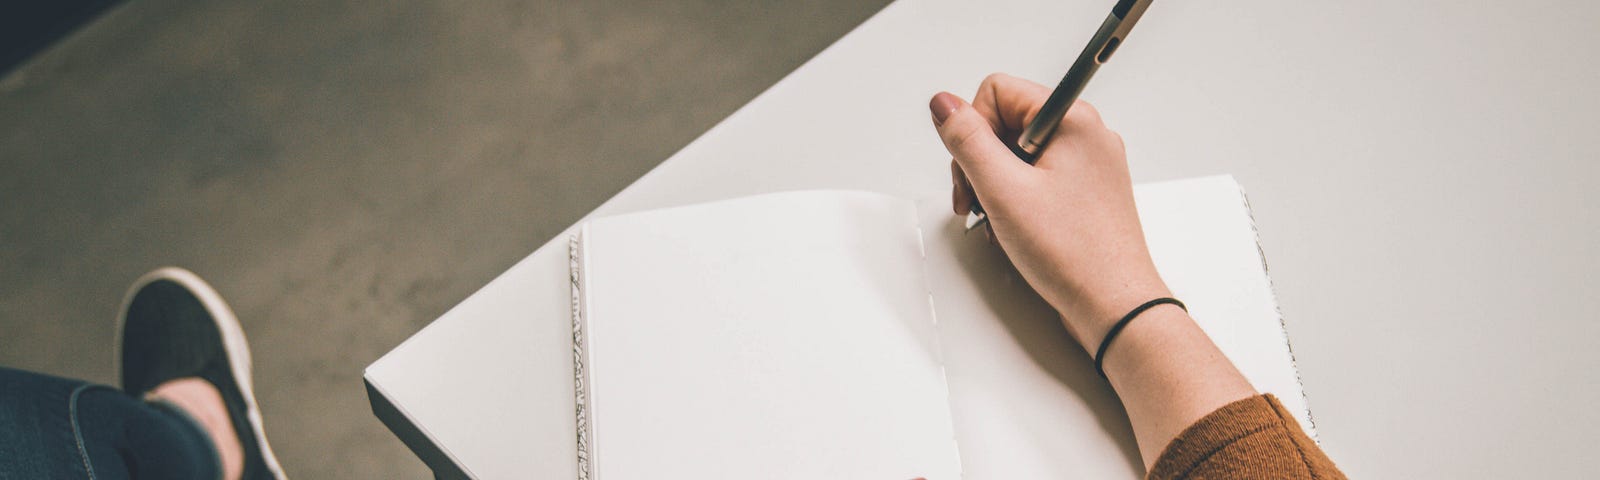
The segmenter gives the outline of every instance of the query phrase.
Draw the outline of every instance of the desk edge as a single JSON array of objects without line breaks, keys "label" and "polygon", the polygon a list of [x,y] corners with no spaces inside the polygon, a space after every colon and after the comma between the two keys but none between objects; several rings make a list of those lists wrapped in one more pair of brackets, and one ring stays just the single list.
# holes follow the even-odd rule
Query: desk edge
[{"label": "desk edge", "polygon": [[379,386],[371,380],[370,372],[364,372],[363,380],[373,414],[417,457],[427,465],[438,479],[468,479],[473,478],[467,471],[403,410],[395,406]]}]

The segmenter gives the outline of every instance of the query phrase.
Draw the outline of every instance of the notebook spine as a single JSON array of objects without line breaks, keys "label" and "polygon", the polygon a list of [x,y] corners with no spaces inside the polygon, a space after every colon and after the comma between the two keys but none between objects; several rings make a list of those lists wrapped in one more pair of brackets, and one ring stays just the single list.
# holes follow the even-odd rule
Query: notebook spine
[{"label": "notebook spine", "polygon": [[577,480],[591,480],[590,467],[593,461],[590,438],[592,430],[590,418],[590,403],[587,389],[588,381],[586,364],[587,360],[587,347],[585,331],[583,284],[583,266],[582,237],[588,228],[584,227],[580,232],[569,237],[569,276],[571,299],[572,337],[572,349],[574,370],[577,471]]},{"label": "notebook spine", "polygon": [[[933,277],[930,270],[930,265],[927,252],[927,236],[928,232],[924,227],[920,208],[914,209],[917,222],[915,231],[918,243],[918,250],[921,258],[922,276],[926,287],[930,319],[935,326],[936,336],[940,330],[937,309],[933,289]],[[953,411],[952,398],[950,394],[949,374],[944,352],[942,342],[935,342],[935,354],[939,362],[940,375],[946,395],[946,407]],[[965,464],[961,458],[959,440],[953,435],[950,439],[952,450],[956,452],[956,461],[961,477],[965,477]],[[952,435],[955,428],[952,424]]]}]

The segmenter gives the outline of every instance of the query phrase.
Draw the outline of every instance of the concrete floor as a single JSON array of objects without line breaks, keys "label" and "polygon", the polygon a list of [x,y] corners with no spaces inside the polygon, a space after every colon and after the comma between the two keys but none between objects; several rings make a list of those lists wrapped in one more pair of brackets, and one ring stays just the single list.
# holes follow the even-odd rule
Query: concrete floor
[{"label": "concrete floor", "polygon": [[525,1],[267,2],[131,0],[0,80],[0,364],[112,384],[112,322],[124,288],[143,272],[167,264],[187,267],[213,283],[235,308],[253,345],[257,386],[270,436],[290,476],[305,478],[420,478],[428,472],[370,413],[360,379],[361,369],[878,10],[886,0],[610,2]]}]

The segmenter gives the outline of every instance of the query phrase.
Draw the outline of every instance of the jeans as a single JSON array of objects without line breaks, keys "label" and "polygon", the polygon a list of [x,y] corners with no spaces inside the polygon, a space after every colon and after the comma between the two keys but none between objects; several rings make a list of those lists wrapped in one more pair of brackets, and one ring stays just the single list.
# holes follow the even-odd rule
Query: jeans
[{"label": "jeans", "polygon": [[207,433],[196,421],[174,406],[160,401],[145,402],[112,387],[0,367],[0,480],[21,479],[128,479],[151,478],[174,479],[220,479],[221,467],[218,455]]}]

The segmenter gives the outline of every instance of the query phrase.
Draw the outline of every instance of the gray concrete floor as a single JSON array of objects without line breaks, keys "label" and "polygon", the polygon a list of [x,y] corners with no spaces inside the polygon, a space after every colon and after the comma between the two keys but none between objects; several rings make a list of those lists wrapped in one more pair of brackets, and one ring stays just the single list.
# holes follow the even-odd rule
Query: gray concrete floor
[{"label": "gray concrete floor", "polygon": [[370,413],[359,376],[364,367],[881,8],[887,0],[611,2],[552,1],[258,2],[131,0],[0,80],[0,364],[112,384],[112,322],[124,288],[143,272],[167,264],[187,267],[213,283],[237,310],[253,346],[256,380],[269,434],[290,476],[306,478],[417,478],[428,472]]}]

